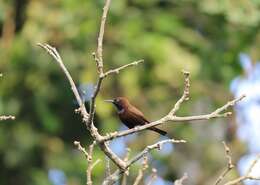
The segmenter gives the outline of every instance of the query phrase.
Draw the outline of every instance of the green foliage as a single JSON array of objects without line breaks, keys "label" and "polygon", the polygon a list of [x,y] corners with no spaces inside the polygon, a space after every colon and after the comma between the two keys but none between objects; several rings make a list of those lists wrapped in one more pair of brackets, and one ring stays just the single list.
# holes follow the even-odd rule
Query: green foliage
[{"label": "green foliage", "polygon": [[[211,0],[196,1],[192,0],[173,1],[169,0],[114,0],[112,4],[108,19],[104,41],[104,59],[105,69],[115,68],[138,59],[144,59],[145,63],[137,67],[131,68],[105,80],[98,98],[96,124],[102,133],[118,130],[120,124],[111,105],[104,103],[102,100],[119,96],[127,96],[152,120],[158,119],[169,111],[182,92],[183,82],[181,69],[190,70],[192,78],[191,100],[182,107],[179,115],[196,114],[210,111],[229,99],[228,88],[230,81],[240,72],[237,57],[240,52],[247,52],[255,59],[259,59],[260,39],[259,24],[260,20],[259,0],[221,0],[217,1]],[[31,184],[37,185],[50,184],[48,177],[48,170],[54,168],[63,170],[68,178],[68,184],[84,184],[86,163],[84,158],[73,146],[73,140],[79,140],[86,145],[91,142],[88,134],[78,115],[74,114],[75,105],[69,85],[53,59],[35,45],[39,42],[47,42],[57,47],[75,81],[79,84],[94,84],[97,78],[96,67],[91,54],[95,49],[103,1],[87,0],[24,1],[26,5],[22,13],[27,18],[22,22],[14,16],[20,10],[17,1],[0,1],[0,70],[4,75],[0,82],[0,111],[4,114],[13,114],[17,117],[15,121],[0,122],[0,184],[16,185]],[[189,144],[182,146],[176,146],[172,155],[162,156],[158,153],[154,154],[155,158],[159,158],[164,169],[160,175],[171,182],[185,171],[189,171],[195,185],[213,178],[216,170],[221,168],[224,160],[218,156],[222,155],[219,141],[223,140],[228,120],[223,119],[211,124],[204,122],[198,126],[184,125],[174,126],[170,124],[163,127],[173,136],[189,140]],[[157,135],[145,131],[128,144],[134,154],[157,139]],[[104,163],[100,163],[94,170],[94,182],[99,184],[104,176]],[[94,157],[104,159],[103,153],[96,149]],[[22,25],[20,30],[12,29],[12,24],[15,26]],[[190,172],[190,168],[195,166],[196,170]],[[220,127],[212,127],[216,123]],[[215,132],[222,133],[216,136]],[[137,174],[136,169],[132,174]]]}]

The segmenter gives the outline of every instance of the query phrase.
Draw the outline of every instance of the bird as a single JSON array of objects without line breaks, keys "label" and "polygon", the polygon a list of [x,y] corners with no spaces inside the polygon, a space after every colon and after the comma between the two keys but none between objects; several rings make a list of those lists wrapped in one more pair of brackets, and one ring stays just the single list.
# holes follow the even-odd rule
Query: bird
[{"label": "bird", "polygon": [[[144,115],[140,110],[130,103],[128,99],[125,97],[117,97],[111,100],[105,100],[106,102],[110,102],[114,104],[114,105],[117,109],[117,113],[122,123],[130,129],[135,127],[137,126],[141,126],[149,123],[151,122],[147,120]],[[167,132],[158,128],[154,127],[153,127],[148,128],[148,129],[158,133],[161,135],[166,136]]]}]

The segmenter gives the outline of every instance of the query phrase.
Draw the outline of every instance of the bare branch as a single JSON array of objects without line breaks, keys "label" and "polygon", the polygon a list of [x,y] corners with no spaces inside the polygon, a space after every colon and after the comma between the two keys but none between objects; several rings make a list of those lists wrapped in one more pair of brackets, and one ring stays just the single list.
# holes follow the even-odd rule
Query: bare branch
[{"label": "bare branch", "polygon": [[260,154],[258,154],[258,156],[256,158],[251,164],[249,168],[246,173],[247,176],[249,176],[255,166],[260,159]]},{"label": "bare branch", "polygon": [[95,166],[102,160],[98,159],[93,163],[93,150],[96,143],[95,141],[89,146],[88,153],[84,147],[82,147],[79,141],[74,141],[74,145],[77,146],[77,149],[82,152],[85,156],[87,160],[88,164],[86,171],[87,180],[86,185],[92,185],[93,183],[91,178],[92,174],[92,171]]},{"label": "bare branch", "polygon": [[227,174],[228,172],[234,168],[234,165],[232,163],[232,158],[230,154],[230,149],[223,140],[223,143],[226,155],[227,161],[228,159],[227,167],[218,178],[215,183],[214,185],[216,185],[220,183],[224,178]]},{"label": "bare branch", "polygon": [[189,79],[190,73],[186,71],[183,71],[184,79],[184,91],[182,96],[176,103],[174,107],[170,112],[169,115],[173,115],[174,116],[179,109],[181,104],[185,101],[189,100],[189,95],[190,81]]},{"label": "bare branch", "polygon": [[87,183],[85,184],[90,185],[92,185],[93,184],[91,176],[92,176],[92,171],[95,166],[102,160],[98,159],[93,163],[93,150],[96,142],[94,140],[93,145],[92,143],[89,147],[89,151],[88,154],[89,152],[88,163],[88,167],[86,172],[87,174]]},{"label": "bare branch", "polygon": [[246,180],[260,180],[260,177],[245,176],[242,176],[234,180],[228,182],[223,185],[233,185],[238,184],[238,183],[243,181]]},{"label": "bare branch", "polygon": [[105,173],[106,178],[107,177],[111,175],[110,162],[109,158],[106,156],[105,157],[106,164]]},{"label": "bare branch", "polygon": [[88,154],[89,154],[87,159],[88,163],[87,172],[86,170],[87,179],[87,183],[85,184],[89,185],[92,185],[93,183],[91,178],[91,174],[93,167],[92,168],[93,162],[92,164],[93,151],[95,143],[95,142],[94,140],[93,145],[92,143],[89,147]]},{"label": "bare branch", "polygon": [[92,125],[92,127],[94,127],[93,122],[94,115],[95,111],[95,101],[98,94],[100,90],[103,79],[103,77],[99,77],[97,84],[95,87],[94,93],[93,94],[91,98],[90,104],[90,108],[89,111],[90,115],[88,121],[88,123]]},{"label": "bare branch", "polygon": [[[163,144],[168,143],[186,143],[186,141],[184,140],[180,140],[168,139],[166,140],[160,141],[152,145],[146,147],[143,151],[139,153],[134,157],[128,161],[126,163],[126,169],[136,162],[140,159],[146,156],[148,152],[149,152],[154,149],[158,149],[159,150],[161,149]],[[107,177],[105,179],[102,184],[103,185],[114,184],[120,177],[120,175],[124,173],[124,170],[116,170],[114,173]],[[156,173],[153,173],[152,178],[153,179],[155,179],[157,177]],[[152,170],[155,172],[156,172],[156,169]]]},{"label": "bare branch", "polygon": [[[89,110],[90,114],[89,121],[87,122],[91,123],[93,122],[94,112],[95,104],[95,100],[100,90],[102,82],[104,78],[111,74],[117,74],[122,70],[126,68],[131,66],[135,66],[144,61],[142,60],[137,60],[139,61],[135,61],[129,64],[127,64],[123,66],[119,67],[115,69],[110,70],[104,73],[103,72],[103,67],[102,68],[102,72],[99,76],[99,78],[93,94],[91,98],[90,107],[90,112]],[[103,61],[102,64],[103,65]]]},{"label": "bare branch", "polygon": [[157,178],[157,170],[154,168],[153,167],[151,177],[148,183],[146,184],[148,185],[152,185],[153,183]]},{"label": "bare branch", "polygon": [[[109,147],[109,141],[115,138],[125,136],[152,127],[162,124],[169,121],[179,122],[180,121],[206,120],[219,117],[225,117],[231,114],[230,112],[224,112],[227,108],[233,106],[245,96],[243,96],[228,103],[211,113],[204,115],[180,117],[176,116],[176,112],[179,110],[181,105],[184,101],[189,99],[189,86],[190,88],[189,72],[184,71],[183,73],[185,78],[184,91],[182,96],[176,103],[170,112],[165,116],[159,120],[143,126],[133,128],[126,131],[111,133],[105,136],[101,136],[94,124],[95,104],[96,98],[100,91],[103,79],[111,74],[116,74],[128,67],[137,65],[144,61],[142,60],[136,61],[108,71],[104,73],[103,52],[103,44],[106,21],[111,0],[105,0],[105,4],[103,10],[97,42],[97,47],[96,51],[93,55],[96,63],[99,76],[95,89],[91,98],[89,112],[87,112],[85,105],[81,98],[74,82],[70,74],[66,68],[59,54],[55,48],[47,44],[37,44],[47,51],[55,60],[59,65],[69,82],[75,97],[79,105],[79,109],[76,109],[80,112],[86,126],[94,140],[93,144],[89,145],[89,150],[87,151],[76,141],[74,143],[87,159],[88,165],[86,172],[87,178],[87,185],[92,185],[91,174],[93,168],[101,160],[98,160],[93,163],[92,158],[94,145],[97,143],[106,156],[110,158],[119,168],[112,174],[110,174],[110,170],[108,166],[108,175],[103,183],[104,185],[118,180],[122,174],[126,174],[130,166],[141,158],[145,157],[148,152],[154,149],[160,149],[164,143],[183,143],[187,141],[170,139],[158,142],[152,145],[148,146],[141,152],[131,159],[120,159]],[[148,167],[144,165],[137,177],[135,185],[139,183],[143,176],[144,170]],[[156,169],[154,171],[151,182],[157,178]],[[250,167],[249,172],[250,173],[252,169]]]},{"label": "bare branch", "polygon": [[125,164],[124,160],[120,159],[109,147],[107,143],[108,142],[100,142],[99,138],[97,141],[98,141],[98,144],[102,150],[105,154],[106,155],[122,170],[125,171],[126,169],[126,162]]},{"label": "bare branch", "polygon": [[119,132],[112,133],[108,134],[102,138],[104,140],[102,141],[112,140],[112,139],[124,136],[138,132],[142,131],[148,128],[160,125],[170,121],[175,122],[181,122],[182,125],[185,122],[200,120],[208,120],[213,118],[226,117],[232,114],[230,113],[232,112],[220,113],[226,110],[230,107],[234,106],[237,102],[241,101],[245,96],[246,95],[242,95],[242,96],[226,103],[225,105],[217,109],[211,113],[203,115],[189,116],[180,117],[171,115],[173,114],[171,110],[170,113],[159,120],[155,121],[145,125],[141,126],[134,127],[134,128]]},{"label": "bare branch", "polygon": [[102,82],[104,77],[103,72],[103,40],[105,28],[106,19],[108,12],[110,4],[110,0],[106,0],[104,5],[102,17],[100,27],[98,38],[97,48],[96,53],[93,53],[94,58],[96,62],[97,68],[98,68],[99,78],[93,94],[91,98],[90,105],[90,111],[89,109],[90,116],[88,122],[93,128],[94,126],[93,121],[95,109],[95,100],[100,90]]},{"label": "bare branch", "polygon": [[89,155],[85,148],[81,146],[80,142],[78,141],[74,141],[74,145],[76,146],[79,151],[81,151],[85,156],[87,160],[89,157]]},{"label": "bare branch", "polygon": [[117,74],[122,70],[128,67],[135,66],[145,61],[143,60],[137,60],[139,61],[135,61],[131,63],[124,65],[115,69],[110,70],[104,73],[104,77],[105,77],[111,74]]},{"label": "bare branch", "polygon": [[188,177],[187,173],[183,173],[185,174],[179,179],[174,182],[174,185],[183,185],[183,183]]},{"label": "bare branch", "polygon": [[103,182],[102,185],[115,184],[113,183],[117,182],[120,177],[120,175],[124,173],[124,171],[120,170],[116,170],[114,173],[109,176],[106,177]]},{"label": "bare branch", "polygon": [[92,106],[90,117],[83,102],[81,98],[74,82],[70,74],[64,64],[59,54],[55,48],[47,44],[41,44],[39,43],[38,45],[47,51],[55,60],[59,65],[64,73],[70,84],[75,97],[80,107],[79,111],[80,111],[83,118],[83,121],[90,132],[92,136],[97,142],[100,147],[104,152],[120,169],[124,169],[125,165],[125,162],[118,157],[108,146],[103,140],[102,142],[102,136],[98,133],[97,129],[94,125],[93,123],[94,107],[94,100],[100,88],[102,79],[98,82],[98,90],[97,88],[95,92],[96,94],[94,98],[93,97],[91,108]]},{"label": "bare branch", "polygon": [[84,116],[83,120],[84,119],[87,119],[89,115],[88,114],[85,108],[85,106],[81,98],[74,82],[69,72],[65,66],[62,59],[56,49],[56,48],[53,47],[47,44],[43,44],[39,43],[37,45],[46,50],[48,54],[52,56],[59,65],[64,73],[70,84],[71,88],[78,103],[81,111]]},{"label": "bare branch", "polygon": [[232,185],[236,184],[245,180],[260,180],[260,177],[253,177],[251,174],[252,171],[255,166],[260,159],[260,154],[258,154],[258,155],[254,161],[252,162],[247,171],[245,175],[233,180],[226,183],[223,185]]},{"label": "bare branch", "polygon": [[1,115],[0,117],[0,121],[9,120],[15,120],[15,116],[9,115]]},{"label": "bare branch", "polygon": [[[127,183],[127,177],[129,174],[129,169],[130,168],[126,169],[123,173],[121,177],[121,183],[119,184],[123,185],[126,185]],[[125,156],[123,160],[125,161],[123,162],[127,162],[129,158],[130,154],[130,148],[128,148],[127,147]]]},{"label": "bare branch", "polygon": [[144,175],[145,170],[148,168],[148,157],[146,156],[144,156],[142,166],[139,170],[138,175],[135,180],[133,185],[138,185],[142,179]]},{"label": "bare branch", "polygon": [[108,12],[110,4],[110,0],[106,0],[105,5],[103,9],[103,13],[101,21],[100,29],[98,38],[98,42],[96,54],[96,60],[99,74],[103,74],[103,40],[105,28],[105,25]]},{"label": "bare branch", "polygon": [[168,140],[163,140],[156,143],[152,145],[147,146],[143,151],[137,154],[137,155],[127,162],[126,167],[126,168],[128,167],[146,155],[148,155],[146,154],[152,150],[156,149],[160,150],[161,149],[163,144],[170,143],[186,143],[186,141],[185,140],[181,140],[167,139]]}]

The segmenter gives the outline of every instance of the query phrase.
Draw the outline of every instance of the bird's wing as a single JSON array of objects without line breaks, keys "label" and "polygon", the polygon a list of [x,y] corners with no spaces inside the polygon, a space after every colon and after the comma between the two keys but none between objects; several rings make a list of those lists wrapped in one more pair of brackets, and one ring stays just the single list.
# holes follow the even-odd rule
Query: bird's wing
[{"label": "bird's wing", "polygon": [[138,122],[142,122],[140,124],[150,123],[149,122],[146,118],[145,118],[143,113],[135,107],[133,106],[130,107],[128,112],[131,113],[132,116],[137,119]]}]

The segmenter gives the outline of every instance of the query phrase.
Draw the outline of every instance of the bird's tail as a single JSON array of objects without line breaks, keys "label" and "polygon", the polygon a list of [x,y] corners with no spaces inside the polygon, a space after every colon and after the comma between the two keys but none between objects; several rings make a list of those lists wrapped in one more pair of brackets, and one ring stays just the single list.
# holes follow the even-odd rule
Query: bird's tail
[{"label": "bird's tail", "polygon": [[151,130],[160,134],[161,135],[165,136],[167,133],[167,132],[162,130],[155,127],[152,127],[148,129]]}]

